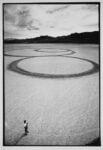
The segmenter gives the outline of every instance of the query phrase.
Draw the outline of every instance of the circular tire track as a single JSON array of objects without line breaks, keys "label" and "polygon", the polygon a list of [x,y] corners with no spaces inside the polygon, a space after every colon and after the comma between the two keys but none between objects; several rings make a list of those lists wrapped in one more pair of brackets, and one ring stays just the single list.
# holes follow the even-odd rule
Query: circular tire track
[{"label": "circular tire track", "polygon": [[[61,50],[61,51],[59,50],[59,51],[52,51],[51,49],[50,51],[43,51],[41,49],[36,49],[36,50],[34,50],[32,49],[32,52],[34,52],[34,51],[36,52],[36,54],[32,54],[29,56],[28,55],[16,55],[16,54],[8,54],[6,53],[4,54],[5,56],[10,56],[10,57],[32,57],[33,56],[33,57],[41,57],[41,56],[44,56],[41,54],[41,55],[36,55],[39,54],[40,52],[45,54],[46,53],[47,55],[46,56],[61,56],[65,54],[65,55],[67,54],[67,55],[71,55],[77,52],[72,51],[73,50],[65,49],[65,51],[64,50]],[[17,50],[9,50],[14,52],[14,51],[17,51]],[[54,53],[54,55],[50,55],[50,52],[52,54]],[[28,51],[30,51],[29,49]],[[68,53],[69,51],[70,53]],[[49,52],[49,55],[48,55]],[[20,51],[20,50],[19,50]],[[8,51],[9,52],[9,51]],[[34,55],[34,56],[33,55]],[[45,57],[45,56],[44,57]]]},{"label": "circular tire track", "polygon": [[[99,65],[96,63],[90,60],[82,58],[76,57],[64,56],[60,56],[62,57],[66,57],[70,58],[77,59],[91,63],[93,66],[92,68],[86,71],[78,73],[70,74],[64,74],[66,75],[62,74],[54,75],[56,74],[46,74],[42,73],[30,72],[23,69],[18,66],[18,63],[23,60],[33,58],[33,57],[26,58],[17,60],[13,62],[10,64],[9,63],[8,69],[17,73],[19,73],[23,75],[34,77],[43,78],[52,78],[56,79],[65,78],[72,78],[81,77],[85,76],[90,75],[99,71]],[[45,57],[47,57],[46,55]],[[50,55],[49,57],[51,57]]]},{"label": "circular tire track", "polygon": [[[44,52],[49,53],[59,53],[62,52],[60,53],[68,52],[72,52],[69,54],[76,53],[74,51],[67,49],[56,49],[56,51],[53,50],[55,48],[45,48],[44,50],[42,49],[38,49],[33,51],[42,52],[46,53]],[[47,50],[47,49],[51,49],[51,50]]]}]

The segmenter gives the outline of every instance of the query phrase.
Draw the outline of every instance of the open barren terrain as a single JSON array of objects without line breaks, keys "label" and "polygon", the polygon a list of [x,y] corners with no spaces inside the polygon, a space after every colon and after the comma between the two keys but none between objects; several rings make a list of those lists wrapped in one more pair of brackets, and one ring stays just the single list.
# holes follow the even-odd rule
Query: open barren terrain
[{"label": "open barren terrain", "polygon": [[[99,49],[98,45],[80,44],[4,44],[4,71],[5,79],[4,77],[5,85],[5,121],[4,119],[5,127],[5,145],[85,145],[99,137],[99,96]],[[23,121],[27,120],[29,127],[29,132],[27,136],[24,135]]]}]

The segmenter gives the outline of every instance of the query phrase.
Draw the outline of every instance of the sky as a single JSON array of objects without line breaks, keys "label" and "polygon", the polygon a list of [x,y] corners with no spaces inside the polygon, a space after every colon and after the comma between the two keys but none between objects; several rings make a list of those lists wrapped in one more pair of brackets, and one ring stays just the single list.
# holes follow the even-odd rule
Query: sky
[{"label": "sky", "polygon": [[86,32],[97,31],[99,30],[98,23],[98,5],[96,4],[47,4],[49,5],[43,4],[45,5],[39,4],[5,4],[4,7],[4,38],[18,38],[16,39],[32,38],[46,35],[55,37],[58,36],[62,36],[71,34],[77,32],[77,33]]}]

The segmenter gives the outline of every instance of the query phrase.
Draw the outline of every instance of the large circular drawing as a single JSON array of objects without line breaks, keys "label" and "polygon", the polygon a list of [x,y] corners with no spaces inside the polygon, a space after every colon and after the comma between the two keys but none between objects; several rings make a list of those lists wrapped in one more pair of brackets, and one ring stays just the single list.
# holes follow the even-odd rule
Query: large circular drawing
[{"label": "large circular drawing", "polygon": [[99,68],[99,65],[96,63],[90,60],[82,58],[66,56],[59,56],[51,57],[53,56],[46,57],[46,56],[44,57],[32,57],[20,59],[13,62],[9,65],[9,69],[18,73],[29,76],[34,77],[51,78],[74,78],[89,75],[98,72]]},{"label": "large circular drawing", "polygon": [[47,48],[49,49],[45,48],[47,49],[34,49],[36,50],[32,49],[18,50],[13,50],[7,51],[5,52],[5,56],[20,57],[26,57],[39,56],[37,57],[42,56],[53,56],[58,55],[59,56],[65,54],[71,55],[75,53],[74,51],[67,49],[51,49]]},{"label": "large circular drawing", "polygon": [[67,49],[60,49],[54,48],[56,49],[50,48],[46,48],[42,49],[38,49],[33,51],[42,52],[51,53],[55,53],[55,54],[60,52],[64,53],[67,52],[65,53],[70,52],[70,54],[74,52],[74,51]]}]

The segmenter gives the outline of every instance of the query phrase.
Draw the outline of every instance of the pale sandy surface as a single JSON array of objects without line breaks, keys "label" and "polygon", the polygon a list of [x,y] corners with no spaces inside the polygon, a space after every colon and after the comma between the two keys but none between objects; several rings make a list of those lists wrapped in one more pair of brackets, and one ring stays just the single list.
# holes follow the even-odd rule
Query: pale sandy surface
[{"label": "pale sandy surface", "polygon": [[[5,56],[5,143],[9,145],[70,145],[82,145],[86,144],[99,136],[99,74],[95,73],[87,76],[77,78],[55,79],[50,79],[34,78],[11,71],[7,69],[8,64],[9,64],[15,60],[21,59],[21,58]],[[21,45],[17,46],[13,45],[6,46],[6,50],[14,49],[29,48],[33,49],[38,48],[62,48],[64,47],[72,50],[77,52],[71,56],[79,57],[91,60],[98,63],[98,45],[90,45],[54,44],[47,44],[42,45],[38,44],[30,45]],[[23,126],[23,122],[25,118],[29,124],[29,133],[27,136],[23,136],[24,131]],[[84,69],[91,67],[91,64],[86,63],[86,67],[84,63]],[[27,63],[32,63],[31,61]]]},{"label": "pale sandy surface", "polygon": [[74,58],[68,57],[63,57],[57,56],[59,57],[50,57],[32,58],[26,59],[20,62],[19,62],[18,66],[23,69],[27,71],[40,73],[49,74],[58,74],[56,75],[62,74],[66,75],[67,74],[72,74],[79,73],[89,70],[87,69],[91,69],[93,65],[90,63],[86,61]]}]

